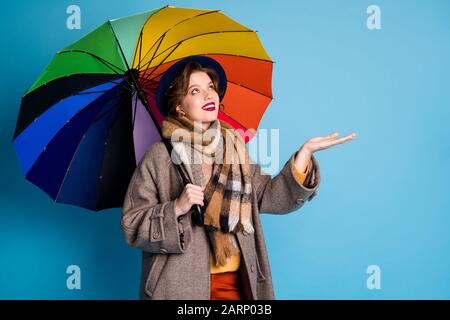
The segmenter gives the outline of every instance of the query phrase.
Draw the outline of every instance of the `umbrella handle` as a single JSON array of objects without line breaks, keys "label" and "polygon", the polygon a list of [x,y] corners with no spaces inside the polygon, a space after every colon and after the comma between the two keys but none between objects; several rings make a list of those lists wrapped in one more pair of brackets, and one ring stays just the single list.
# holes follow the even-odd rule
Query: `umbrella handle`
[{"label": "umbrella handle", "polygon": [[[194,210],[191,216],[195,225],[202,226],[204,225],[204,213],[201,206],[197,204],[193,204]],[[182,169],[180,164],[176,164],[172,161],[183,181],[184,185],[186,185],[191,182],[189,178],[187,177]],[[167,139],[164,138],[162,139],[168,150],[170,158],[172,159],[171,156],[171,152],[173,148],[171,144]]]}]

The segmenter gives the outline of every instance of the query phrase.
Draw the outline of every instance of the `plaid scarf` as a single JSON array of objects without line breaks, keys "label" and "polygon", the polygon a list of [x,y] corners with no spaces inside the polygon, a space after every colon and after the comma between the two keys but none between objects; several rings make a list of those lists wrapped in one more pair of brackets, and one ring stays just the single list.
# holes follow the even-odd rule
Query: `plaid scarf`
[{"label": "plaid scarf", "polygon": [[[184,116],[169,116],[164,118],[162,126],[162,136],[172,141],[173,148],[192,176],[194,184],[202,186],[206,183],[203,179],[204,166],[212,166],[212,174],[206,185],[204,192],[205,217],[204,222],[214,254],[216,265],[225,265],[229,257],[240,253],[236,242],[234,234],[241,231],[245,234],[250,234],[254,232],[251,219],[252,208],[251,199],[252,188],[250,178],[250,159],[242,136],[229,124],[217,118],[206,131],[202,127],[200,121],[194,121]],[[178,141],[181,135],[183,141]],[[176,129],[185,129],[180,132]]]}]

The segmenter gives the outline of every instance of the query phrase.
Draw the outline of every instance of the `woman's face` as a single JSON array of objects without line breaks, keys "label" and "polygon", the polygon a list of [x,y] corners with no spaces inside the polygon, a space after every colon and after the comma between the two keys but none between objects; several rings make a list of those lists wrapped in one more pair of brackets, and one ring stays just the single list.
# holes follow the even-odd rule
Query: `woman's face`
[{"label": "woman's face", "polygon": [[187,117],[194,121],[203,121],[202,125],[204,129],[208,128],[211,122],[216,120],[218,116],[219,104],[219,96],[217,92],[214,88],[214,85],[211,79],[206,72],[198,71],[194,71],[190,76],[187,94],[183,99],[181,103],[177,108],[185,111]]}]

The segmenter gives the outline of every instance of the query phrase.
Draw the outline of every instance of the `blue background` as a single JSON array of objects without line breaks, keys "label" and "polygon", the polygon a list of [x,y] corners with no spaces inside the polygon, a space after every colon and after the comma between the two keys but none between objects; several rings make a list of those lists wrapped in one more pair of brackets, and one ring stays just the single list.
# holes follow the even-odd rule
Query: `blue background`
[{"label": "blue background", "polygon": [[[273,100],[260,124],[260,128],[280,128],[280,166],[309,138],[338,131],[343,135],[356,131],[356,140],[317,152],[322,178],[317,196],[298,211],[285,215],[263,215],[263,223],[273,275],[276,297],[280,299],[450,299],[450,201],[448,183],[450,176],[450,132],[448,124],[450,119],[450,1],[363,1],[136,1],[101,0],[93,1],[10,1],[2,5],[1,21],[2,39],[1,61],[3,65],[1,80],[0,203],[0,299],[138,299],[141,252],[127,246],[120,228],[121,209],[106,210],[98,213],[63,204],[55,204],[44,192],[24,179],[11,141],[22,96],[50,61],[56,51],[72,43],[107,20],[158,8],[165,5],[218,9],[243,24],[256,30],[270,57],[275,61],[273,77]],[[66,9],[71,3],[81,6],[82,30],[66,29]],[[366,7],[376,3],[381,9],[382,30],[368,30]],[[81,268],[81,290],[68,290],[66,268],[73,263]],[[381,289],[369,290],[366,285],[368,265],[378,265],[381,269]]]}]

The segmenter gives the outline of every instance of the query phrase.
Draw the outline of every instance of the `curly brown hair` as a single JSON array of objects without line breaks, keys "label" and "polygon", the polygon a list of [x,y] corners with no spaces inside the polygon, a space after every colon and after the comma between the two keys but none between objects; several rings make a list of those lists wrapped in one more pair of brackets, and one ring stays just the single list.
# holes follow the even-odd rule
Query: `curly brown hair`
[{"label": "curly brown hair", "polygon": [[[218,93],[220,97],[223,93],[219,86],[219,77],[217,73],[214,69],[208,67],[204,67],[196,61],[189,61],[179,75],[175,77],[165,94],[167,103],[166,107],[168,110],[167,115],[171,115],[176,116],[176,106],[180,104],[184,97],[188,94],[188,90],[190,75],[194,72],[202,71],[207,73],[214,85],[214,88]],[[221,104],[221,105],[223,109],[223,104]]]}]

